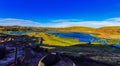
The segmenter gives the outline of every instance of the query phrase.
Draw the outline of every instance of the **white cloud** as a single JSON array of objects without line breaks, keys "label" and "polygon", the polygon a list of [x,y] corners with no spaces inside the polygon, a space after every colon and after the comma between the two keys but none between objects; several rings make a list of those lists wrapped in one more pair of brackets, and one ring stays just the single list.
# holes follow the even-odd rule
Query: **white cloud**
[{"label": "white cloud", "polygon": [[[112,19],[108,19],[101,21],[80,21],[82,20],[77,21],[73,21],[67,20],[69,21],[65,20],[57,20],[59,21],[55,20],[54,23],[56,21],[57,24],[53,26],[58,27],[64,27],[77,26],[81,26],[92,27],[96,27],[97,29],[97,27],[110,26],[120,26],[120,18],[110,18]],[[51,27],[52,27],[52,26],[51,25]]]},{"label": "white cloud", "polygon": [[19,19],[10,18],[6,18],[4,19],[0,19],[0,25],[7,26],[5,25],[9,26],[14,25],[27,26],[42,27],[64,27],[77,26],[81,26],[92,27],[96,27],[111,26],[120,26],[120,18],[114,18],[108,19],[101,21],[84,21],[80,19],[65,19],[51,20],[50,22],[46,23],[41,22],[37,22],[29,20]]},{"label": "white cloud", "polygon": [[4,19],[0,19],[0,25],[5,26],[17,25],[24,26],[41,26],[41,24],[40,23],[28,20],[20,19],[11,18],[8,18]]}]

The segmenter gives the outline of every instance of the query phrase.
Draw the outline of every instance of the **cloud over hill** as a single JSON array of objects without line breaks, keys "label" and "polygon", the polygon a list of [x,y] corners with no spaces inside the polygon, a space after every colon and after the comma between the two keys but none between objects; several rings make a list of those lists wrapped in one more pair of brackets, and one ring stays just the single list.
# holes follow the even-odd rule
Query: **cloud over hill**
[{"label": "cloud over hill", "polygon": [[3,18],[1,19],[0,20],[0,25],[3,26],[12,26],[13,25],[26,26],[41,27],[64,27],[77,26],[81,26],[92,27],[96,27],[111,26],[120,26],[120,18],[112,18],[101,21],[86,21],[79,19],[64,19],[52,20],[48,22],[44,23],[45,22],[37,22],[29,20],[20,19],[10,18]]}]

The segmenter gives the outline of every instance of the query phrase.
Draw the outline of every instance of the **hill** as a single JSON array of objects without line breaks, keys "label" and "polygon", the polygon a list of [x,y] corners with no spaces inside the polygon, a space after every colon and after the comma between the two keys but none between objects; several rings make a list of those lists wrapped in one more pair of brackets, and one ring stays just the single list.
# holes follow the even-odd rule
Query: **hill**
[{"label": "hill", "polygon": [[84,27],[79,26],[75,26],[73,27],[62,28],[58,28],[59,31],[68,32],[79,32],[90,33],[96,30],[96,28]]},{"label": "hill", "polygon": [[120,38],[120,26],[110,26],[106,27],[96,28],[98,29],[93,32],[95,34],[92,34],[102,38]]},{"label": "hill", "polygon": [[40,30],[45,31],[49,31],[53,30],[54,31],[69,32],[79,32],[88,33],[101,38],[120,38],[120,26],[110,26],[98,28],[84,27],[80,26],[76,26],[63,28],[54,28],[40,27],[32,27],[18,26],[0,26],[0,31],[42,31]]},{"label": "hill", "polygon": [[45,44],[49,45],[62,46],[68,46],[78,44],[80,43],[78,39],[73,39],[65,38],[61,38],[57,36],[45,33],[41,32],[32,32],[34,33],[29,33],[28,36],[33,36],[38,38],[41,37],[45,40],[44,43]]}]

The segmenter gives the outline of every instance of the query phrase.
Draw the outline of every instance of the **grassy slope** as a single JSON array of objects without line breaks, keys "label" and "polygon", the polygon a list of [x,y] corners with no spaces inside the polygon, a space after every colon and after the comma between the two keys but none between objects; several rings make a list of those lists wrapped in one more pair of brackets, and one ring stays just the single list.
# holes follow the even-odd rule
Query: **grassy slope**
[{"label": "grassy slope", "polygon": [[95,34],[92,34],[102,38],[120,38],[120,26],[111,26],[109,27],[105,27],[99,28],[93,32]]},{"label": "grassy slope", "polygon": [[75,26],[73,27],[61,28],[57,29],[60,31],[67,32],[82,32],[87,33],[91,33],[96,30],[95,28],[85,27]]},{"label": "grassy slope", "polygon": [[44,41],[45,39],[44,44],[52,45],[61,46],[69,46],[77,44],[78,44],[82,43],[80,42],[76,39],[74,39],[62,38],[49,34],[44,33],[42,32],[43,33],[34,32],[27,35],[29,35],[29,36],[42,37],[43,37]]},{"label": "grassy slope", "polygon": [[110,26],[108,27],[95,28],[83,27],[74,27],[62,28],[58,29],[59,31],[68,32],[78,32],[89,33],[93,35],[94,36],[101,38],[120,38],[120,26]]},{"label": "grassy slope", "polygon": [[88,33],[94,36],[101,38],[120,38],[120,26],[112,26],[106,27],[96,28],[84,27],[77,26],[73,27],[61,28],[48,28],[48,30],[56,30],[64,32],[79,32]]}]

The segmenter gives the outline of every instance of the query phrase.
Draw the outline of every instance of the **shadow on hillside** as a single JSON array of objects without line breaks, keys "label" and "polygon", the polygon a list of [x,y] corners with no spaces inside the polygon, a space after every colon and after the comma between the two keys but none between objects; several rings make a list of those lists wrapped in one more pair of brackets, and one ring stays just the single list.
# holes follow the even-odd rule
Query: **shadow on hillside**
[{"label": "shadow on hillside", "polygon": [[[92,64],[98,64],[98,66],[117,66],[115,65],[119,62],[115,62],[115,63],[113,62],[117,59],[114,59],[111,61],[108,60],[111,60],[111,57],[118,57],[114,55],[114,52],[117,56],[118,54],[119,56],[120,50],[111,46],[106,46],[102,44],[95,44],[97,45],[93,44],[90,45],[86,44],[74,44],[76,45],[68,46],[63,46],[65,47],[61,46],[55,46],[43,45],[49,47],[54,47],[54,48],[49,50],[49,51],[54,52],[58,52],[63,54],[67,56],[73,60],[73,61],[79,65],[84,66],[89,66],[87,65],[92,66],[97,66]],[[96,58],[100,57],[99,56],[101,57],[100,60]],[[94,59],[91,58],[94,57]],[[108,61],[106,61],[107,59]],[[102,64],[104,65],[101,65]]]}]

